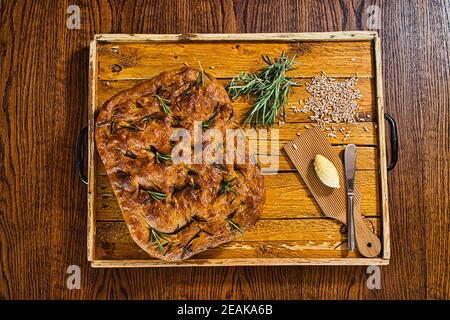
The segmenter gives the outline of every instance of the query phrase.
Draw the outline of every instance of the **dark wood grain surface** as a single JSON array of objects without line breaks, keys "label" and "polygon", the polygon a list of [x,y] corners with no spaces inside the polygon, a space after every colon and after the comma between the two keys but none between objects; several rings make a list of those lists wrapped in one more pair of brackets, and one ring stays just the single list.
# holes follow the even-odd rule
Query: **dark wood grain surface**
[{"label": "dark wood grain surface", "polygon": [[[449,271],[449,204],[450,14],[450,1],[369,1],[181,1],[93,1],[0,1],[0,50],[0,299],[108,299],[112,298],[141,299],[237,299],[381,299],[450,298]],[[89,40],[97,33],[181,33],[300,32],[354,30],[367,30],[367,6],[377,4],[381,10],[380,34],[382,39],[386,110],[398,120],[400,139],[400,156],[397,168],[389,174],[392,256],[390,265],[381,268],[382,290],[369,290],[366,286],[366,267],[257,267],[162,269],[93,269],[88,266],[86,254],[86,187],[81,184],[75,171],[74,148],[77,134],[87,121],[87,73]],[[70,30],[66,28],[67,6],[77,3],[81,9],[81,30]],[[81,266],[81,290],[66,289],[67,267],[73,264]]]}]

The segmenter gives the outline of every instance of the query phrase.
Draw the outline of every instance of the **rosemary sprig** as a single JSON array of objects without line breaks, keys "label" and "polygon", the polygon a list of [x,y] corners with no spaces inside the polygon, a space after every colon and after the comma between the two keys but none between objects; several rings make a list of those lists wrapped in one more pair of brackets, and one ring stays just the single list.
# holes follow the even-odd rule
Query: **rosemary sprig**
[{"label": "rosemary sprig", "polygon": [[139,131],[143,130],[141,129],[133,122],[124,122],[126,123],[121,123],[121,128],[125,128],[131,131]]},{"label": "rosemary sprig", "polygon": [[171,161],[172,159],[170,154],[166,154],[158,151],[157,150],[154,146],[149,146],[151,147],[147,148],[144,149],[154,154],[156,162],[159,164],[163,163],[167,161]]},{"label": "rosemary sprig", "polygon": [[238,231],[242,234],[243,234],[243,231],[238,223],[234,222],[231,218],[227,218],[229,219],[226,219],[229,224],[231,229],[234,229]]},{"label": "rosemary sprig", "polygon": [[217,107],[216,109],[212,115],[206,120],[202,122],[202,128],[206,129],[210,127],[213,123],[215,119],[220,112],[220,111]]},{"label": "rosemary sprig", "polygon": [[167,115],[171,112],[170,105],[170,101],[168,100],[163,98],[157,94],[156,94],[153,96],[157,99],[165,114]]},{"label": "rosemary sprig", "polygon": [[204,86],[205,84],[205,74],[210,80],[212,79],[211,75],[204,71],[200,62],[201,61],[198,61],[200,70],[200,72],[195,82],[195,86],[198,88],[200,88]]},{"label": "rosemary sprig", "polygon": [[[156,230],[152,228],[150,228],[150,241],[155,243],[158,247],[161,253],[164,253],[164,246],[170,242],[165,238],[163,233]],[[163,244],[161,242],[161,238],[167,242]]]},{"label": "rosemary sprig", "polygon": [[139,122],[142,123],[147,123],[153,120],[154,119],[156,119],[156,113],[152,114],[150,114],[145,116],[141,118]]},{"label": "rosemary sprig", "polygon": [[200,88],[204,86],[204,73],[202,68],[201,71],[198,76],[195,82],[196,87]]},{"label": "rosemary sprig", "polygon": [[127,157],[128,157],[135,160],[136,158],[137,160],[137,156],[134,152],[127,150],[124,155]]},{"label": "rosemary sprig", "polygon": [[166,161],[170,161],[172,160],[171,155],[158,152],[155,152],[156,159],[157,163],[165,162]]},{"label": "rosemary sprig", "polygon": [[199,229],[187,242],[185,245],[186,248],[189,248],[194,240],[199,237],[200,237],[200,235],[203,230],[201,229]]},{"label": "rosemary sprig", "polygon": [[280,108],[282,108],[283,118],[285,122],[287,97],[292,87],[299,83],[292,81],[292,77],[287,77],[285,72],[293,68],[295,56],[290,60],[283,52],[279,58],[273,61],[267,56],[263,55],[262,58],[268,65],[258,73],[242,73],[232,79],[232,80],[227,86],[228,94],[233,101],[242,94],[253,95],[256,99],[250,112],[244,122],[256,125],[259,124],[273,126],[277,117]]},{"label": "rosemary sprig", "polygon": [[214,163],[210,163],[212,164],[210,165],[222,171],[227,171],[227,167],[224,164],[220,163],[212,162]]},{"label": "rosemary sprig", "polygon": [[219,190],[219,195],[221,195],[228,192],[231,192],[237,195],[236,191],[232,188],[234,188],[234,186],[232,183],[235,179],[236,181],[236,177],[235,177],[230,180],[223,179],[221,182],[221,184]]},{"label": "rosemary sprig", "polygon": [[117,133],[117,124],[115,119],[113,119],[110,123],[110,133],[113,134]]},{"label": "rosemary sprig", "polygon": [[166,194],[161,192],[149,189],[145,189],[141,188],[142,190],[143,191],[147,193],[151,198],[158,201],[161,200],[165,200],[166,198]]},{"label": "rosemary sprig", "polygon": [[169,251],[172,247],[173,243],[171,242],[170,242],[169,241],[167,249],[164,251],[163,255],[165,256]]}]

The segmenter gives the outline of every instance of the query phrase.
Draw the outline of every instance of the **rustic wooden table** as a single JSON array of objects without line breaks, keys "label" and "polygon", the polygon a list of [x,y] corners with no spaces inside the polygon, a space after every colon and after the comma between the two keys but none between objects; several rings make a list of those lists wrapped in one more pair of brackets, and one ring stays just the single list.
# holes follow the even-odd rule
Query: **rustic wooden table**
[{"label": "rustic wooden table", "polygon": [[[422,5],[413,5],[411,1],[266,1],[179,1],[152,1],[145,6],[131,1],[53,1],[25,2],[1,1],[0,6],[0,79],[1,95],[0,106],[0,299],[113,299],[118,298],[137,299],[382,299],[450,298],[449,271],[449,204],[450,14],[450,1],[416,1]],[[381,268],[381,290],[369,290],[365,284],[368,276],[364,267],[257,267],[161,269],[93,269],[88,266],[86,254],[86,187],[80,183],[75,168],[74,147],[77,134],[87,121],[88,43],[95,33],[193,33],[296,32],[366,30],[377,26],[382,39],[386,110],[398,120],[400,139],[400,156],[397,168],[389,173],[392,257],[390,265]],[[67,268],[70,264],[81,267],[81,290],[66,289]],[[79,5],[81,17],[80,29],[67,29],[68,6],[72,4]],[[373,20],[374,15],[366,13],[370,5],[378,5],[380,21]]]}]

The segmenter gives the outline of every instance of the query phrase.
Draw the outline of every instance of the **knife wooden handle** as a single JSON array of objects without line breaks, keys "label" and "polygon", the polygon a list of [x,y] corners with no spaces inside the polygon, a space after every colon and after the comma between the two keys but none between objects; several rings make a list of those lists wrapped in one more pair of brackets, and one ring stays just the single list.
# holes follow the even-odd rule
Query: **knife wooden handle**
[{"label": "knife wooden handle", "polygon": [[363,219],[358,208],[358,210],[355,210],[354,219],[355,231],[355,235],[357,248],[360,254],[366,257],[375,257],[380,253],[381,249],[381,243],[378,237],[371,230],[368,225]]}]

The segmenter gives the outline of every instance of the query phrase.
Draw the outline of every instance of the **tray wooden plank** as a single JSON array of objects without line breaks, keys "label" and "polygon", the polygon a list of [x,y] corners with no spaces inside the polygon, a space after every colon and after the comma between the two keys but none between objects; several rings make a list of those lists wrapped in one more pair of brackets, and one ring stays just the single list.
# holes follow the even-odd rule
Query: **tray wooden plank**
[{"label": "tray wooden plank", "polygon": [[[342,128],[347,131],[351,132],[349,137],[345,140],[343,138],[343,134],[339,134],[335,138],[331,137],[326,137],[330,144],[335,145],[340,145],[352,143],[361,146],[377,146],[377,132],[376,128],[377,124],[373,122],[358,122],[356,123],[350,123],[346,124],[340,123],[333,124],[337,132]],[[280,144],[293,140],[299,133],[306,132],[308,128],[316,123],[287,123],[282,125],[275,125],[274,128],[279,130],[278,140]],[[271,146],[271,139],[273,135],[269,129],[267,132],[267,145]],[[264,136],[258,136],[258,138],[264,138]],[[255,140],[250,137],[250,141]],[[260,143],[265,143],[264,141]]]},{"label": "tray wooden plank", "polygon": [[[370,78],[359,78],[357,87],[361,92],[362,98],[358,100],[359,109],[358,112],[358,119],[364,119],[371,122],[376,116],[375,109],[376,103],[375,80]],[[300,107],[306,100],[310,96],[305,87],[312,78],[296,78],[300,85],[294,88],[288,99],[287,118],[287,122],[311,122],[309,114],[299,113],[294,113],[290,106]],[[111,98],[114,95],[123,90],[128,89],[145,80],[98,80],[97,84],[98,88],[98,98],[97,107],[102,106],[104,102]],[[243,97],[239,97],[234,103],[235,116],[238,121],[243,122],[251,106],[251,101]],[[225,86],[229,81],[229,79],[221,79],[220,82]],[[343,78],[337,78],[339,81]]]},{"label": "tray wooden plank", "polygon": [[[245,258],[271,258],[330,257],[334,258],[341,257],[361,257],[358,253],[348,253],[346,242],[346,234],[342,229],[342,224],[332,219],[285,219],[281,220],[262,220],[258,222],[258,227],[251,230],[233,241],[200,253],[189,260],[206,259],[232,259],[236,257]],[[149,259],[148,254],[137,246],[132,239],[125,223],[121,222],[98,222],[96,242],[100,245],[96,246],[96,256],[100,259]],[[380,218],[368,218],[367,223],[378,235],[380,231]]]},{"label": "tray wooden plank", "polygon": [[379,161],[381,188],[381,198],[383,217],[383,253],[382,255],[384,259],[390,259],[390,242],[389,219],[388,189],[387,182],[387,170],[386,147],[385,139],[384,118],[383,86],[382,77],[382,68],[381,45],[381,40],[377,36],[374,40],[374,50],[376,70],[376,86],[377,114],[379,126],[378,125],[379,155],[380,153]]},{"label": "tray wooden plank", "polygon": [[[90,60],[91,108],[90,116],[89,177],[92,182],[89,186],[88,255],[94,267],[132,267],[210,265],[281,265],[298,264],[362,265],[385,264],[389,261],[379,258],[369,259],[348,253],[346,245],[333,246],[346,239],[338,222],[324,217],[295,171],[291,162],[279,149],[285,142],[294,138],[298,132],[304,132],[311,123],[308,115],[293,112],[289,106],[299,106],[308,96],[305,85],[312,77],[323,71],[334,77],[350,77],[356,74],[359,78],[358,87],[364,96],[358,102],[360,109],[358,123],[345,125],[346,129],[352,131],[350,137],[343,142],[342,135],[328,139],[341,154],[345,144],[354,143],[358,145],[357,178],[362,181],[361,186],[363,194],[362,210],[368,221],[372,221],[378,235],[383,237],[383,258],[389,258],[388,222],[385,218],[387,210],[387,190],[384,172],[386,164],[384,148],[384,129],[382,107],[381,74],[379,48],[379,41],[375,33],[367,32],[351,33],[291,34],[265,35],[98,35],[92,45]],[[292,54],[297,53],[300,64],[290,74],[301,82],[290,97],[286,124],[276,127],[280,129],[280,144],[271,157],[280,154],[280,173],[265,177],[267,200],[262,219],[254,229],[235,241],[202,253],[187,261],[170,263],[151,258],[133,242],[122,219],[121,213],[93,144],[93,116],[95,109],[117,92],[130,87],[167,69],[181,67],[184,62],[196,67],[200,61],[204,69],[226,84],[230,78],[242,71],[253,72],[261,67],[261,53],[276,57],[283,51]],[[242,122],[252,103],[239,97],[234,106],[237,118]],[[214,38],[228,41],[208,41]],[[112,65],[121,71],[113,72]],[[337,41],[320,41],[322,38]],[[336,124],[336,129],[345,126]],[[263,38],[272,37],[272,41]],[[259,140],[252,140],[253,145]]]},{"label": "tray wooden plank", "polygon": [[317,258],[313,257],[275,258],[246,258],[235,257],[228,259],[199,259],[176,262],[166,262],[161,260],[141,259],[129,259],[115,260],[111,259],[105,260],[97,259],[91,261],[91,267],[96,268],[150,268],[173,267],[219,267],[242,266],[319,266],[358,266],[389,265],[389,260],[378,258],[354,258],[350,257],[338,258]]},{"label": "tray wooden plank", "polygon": [[147,78],[157,75],[160,71],[179,67],[184,63],[193,66],[198,66],[199,62],[212,75],[217,78],[230,78],[244,71],[255,72],[262,66],[261,55],[267,55],[278,58],[285,51],[290,57],[297,53],[299,62],[295,70],[290,71],[290,76],[301,77],[312,77],[323,71],[330,75],[347,77],[356,74],[362,77],[373,77],[375,72],[374,66],[373,41],[363,41],[319,42],[314,41],[294,42],[247,42],[208,42],[166,43],[100,43],[98,47],[98,77],[102,80],[107,80]]},{"label": "tray wooden plank", "polygon": [[[279,163],[278,171],[291,171],[295,172],[296,170],[293,164],[283,150],[281,149],[273,153],[269,152],[263,155],[258,155],[259,163],[262,169],[270,169],[270,163],[274,163],[277,159]],[[356,155],[357,153],[356,164],[356,170],[360,171],[367,170],[373,170],[378,168],[378,159],[377,148],[373,147],[366,147],[362,146],[357,148]],[[96,171],[97,175],[106,175],[106,172],[102,162],[98,157],[98,153],[95,160],[96,166]],[[345,146],[336,145],[332,147],[342,158],[345,150]]]},{"label": "tray wooden plank", "polygon": [[[266,201],[261,218],[301,218],[310,217],[325,218],[316,202],[310,193],[300,176],[295,172],[287,172],[274,175],[265,176]],[[380,216],[379,194],[379,190],[376,171],[357,171],[355,177],[362,194],[361,211],[364,216]],[[119,206],[114,195],[107,176],[99,175],[97,177],[96,205],[97,221],[105,220],[110,221],[112,220],[123,221]]]},{"label": "tray wooden plank", "polygon": [[[367,147],[361,146],[357,149],[356,170],[360,171],[365,170],[373,170],[378,168],[378,159],[377,148],[373,147]],[[260,164],[261,168],[265,169],[269,169],[270,165],[268,165],[276,160],[275,157],[278,157],[279,165],[279,170],[284,171],[296,171],[295,167],[291,161],[284,152],[283,150],[278,153],[263,155],[259,155],[258,158],[260,160]],[[332,147],[342,158],[345,148],[345,146],[336,145]]]}]

